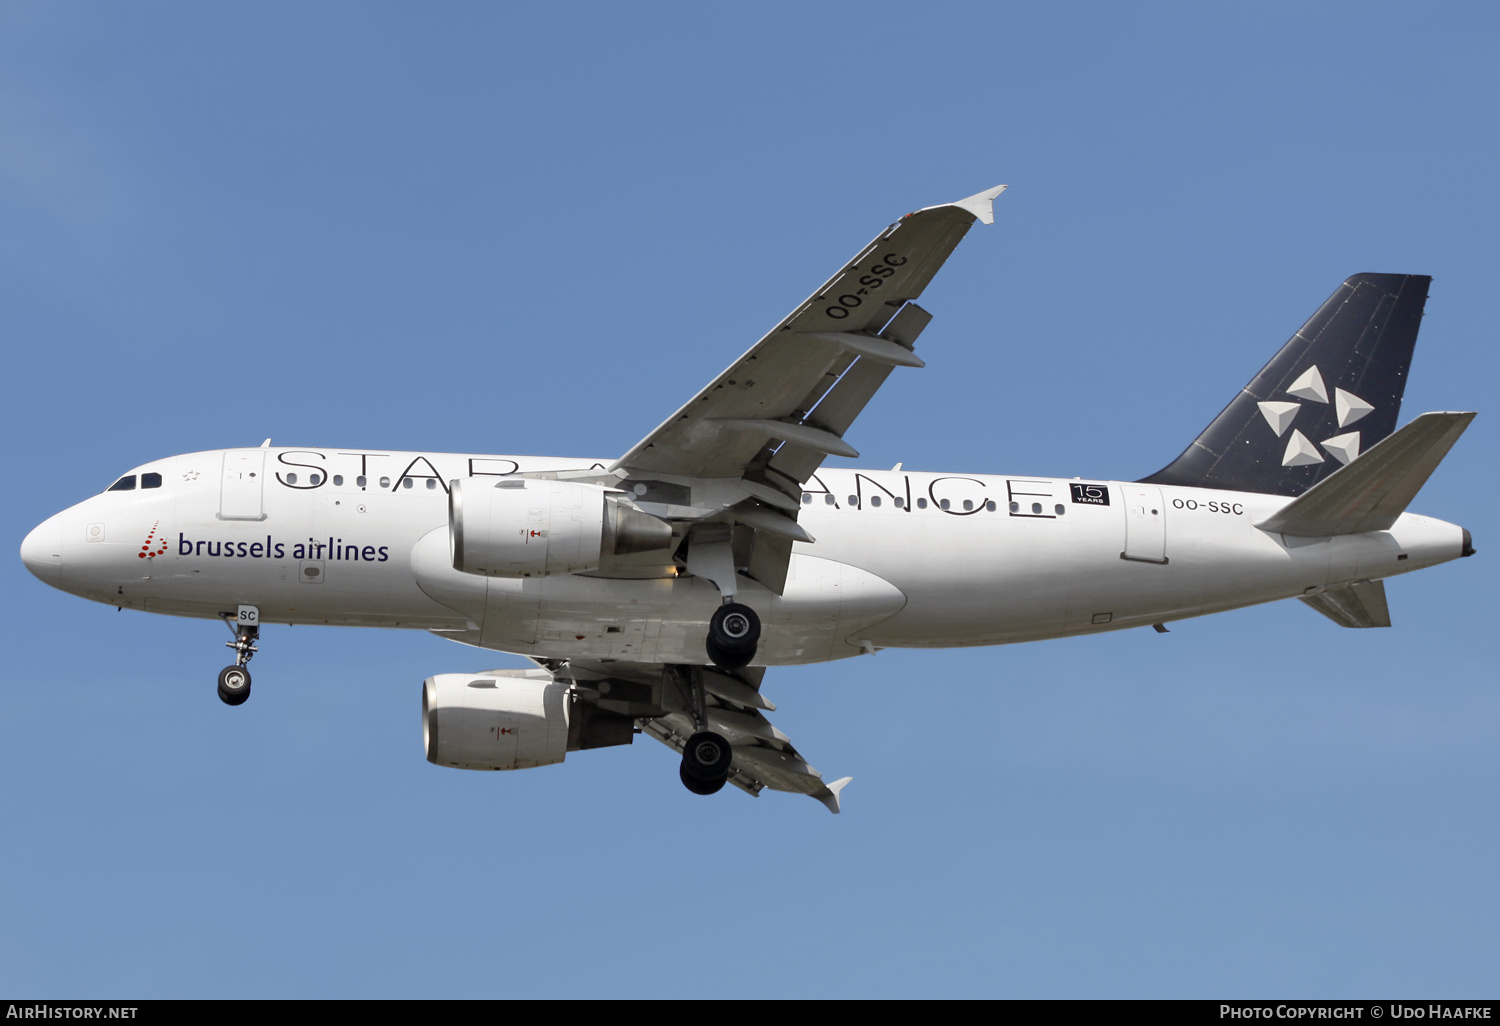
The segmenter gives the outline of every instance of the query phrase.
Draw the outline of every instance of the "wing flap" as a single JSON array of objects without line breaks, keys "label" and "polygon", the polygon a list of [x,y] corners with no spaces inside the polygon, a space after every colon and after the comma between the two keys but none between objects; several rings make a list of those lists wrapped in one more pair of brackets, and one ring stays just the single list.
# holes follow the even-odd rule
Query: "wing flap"
[{"label": "wing flap", "polygon": [[753,796],[766,788],[814,797],[835,813],[839,812],[838,792],[848,781],[848,777],[829,786],[797,750],[788,737],[772,725],[763,713],[777,708],[758,693],[765,669],[755,668],[727,671],[712,667],[576,661],[547,669],[599,694],[601,682],[619,679],[646,685],[661,707],[637,716],[638,729],[680,754],[695,729],[692,699],[685,689],[696,676],[705,693],[702,713],[710,728],[726,736],[735,753],[728,781]]}]

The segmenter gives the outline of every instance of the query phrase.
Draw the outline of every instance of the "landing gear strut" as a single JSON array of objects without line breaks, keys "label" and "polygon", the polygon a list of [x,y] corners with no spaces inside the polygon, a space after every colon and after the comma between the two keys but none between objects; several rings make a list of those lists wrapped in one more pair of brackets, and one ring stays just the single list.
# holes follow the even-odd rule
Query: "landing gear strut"
[{"label": "landing gear strut", "polygon": [[727,600],[714,613],[711,619],[706,644],[707,654],[711,662],[718,666],[731,669],[748,665],[755,655],[761,628],[758,616],[749,606]]},{"label": "landing gear strut", "polygon": [[709,660],[721,668],[734,669],[748,665],[755,656],[761,628],[758,616],[750,607],[735,601],[738,584],[738,572],[735,564],[730,527],[723,524],[706,524],[694,529],[690,536],[686,562],[689,573],[715,584],[724,600],[710,620],[706,649]]},{"label": "landing gear strut", "polygon": [[[227,705],[236,706],[244,703],[249,698],[251,687],[251,677],[246,665],[258,650],[255,643],[258,639],[259,628],[258,623],[231,623],[227,614],[225,620],[236,640],[225,644],[236,652],[235,663],[222,669],[218,676],[217,690],[219,698]],[[258,612],[253,619],[258,621]]]},{"label": "landing gear strut", "polygon": [[703,684],[701,668],[677,668],[679,683],[685,688],[695,729],[684,746],[679,775],[684,786],[694,794],[711,795],[721,790],[728,778],[733,758],[733,749],[725,737],[708,729],[706,693]]}]

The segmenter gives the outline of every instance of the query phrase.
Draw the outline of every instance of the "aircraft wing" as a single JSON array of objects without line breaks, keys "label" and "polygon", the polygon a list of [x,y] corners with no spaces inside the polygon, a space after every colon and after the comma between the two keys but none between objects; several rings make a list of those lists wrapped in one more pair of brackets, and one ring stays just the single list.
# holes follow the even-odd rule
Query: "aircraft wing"
[{"label": "aircraft wing", "polygon": [[784,509],[795,510],[801,487],[827,455],[857,456],[842,435],[895,366],[923,366],[912,352],[913,343],[932,316],[913,303],[976,220],[993,223],[992,201],[1006,186],[1000,186],[960,201],[915,211],[886,229],[739,359],[609,468],[637,481],[658,475],[698,479],[732,479],[750,483],[749,493]]},{"label": "aircraft wing", "polygon": [[700,722],[729,741],[735,754],[727,781],[754,797],[766,789],[811,795],[835,813],[839,812],[839,793],[852,777],[826,783],[821,774],[806,761],[787,736],[771,724],[764,713],[776,711],[776,706],[759,694],[764,668],[723,669],[717,667],[645,663],[535,660],[559,680],[573,683],[589,704],[610,715],[633,718],[639,730],[680,753]]}]

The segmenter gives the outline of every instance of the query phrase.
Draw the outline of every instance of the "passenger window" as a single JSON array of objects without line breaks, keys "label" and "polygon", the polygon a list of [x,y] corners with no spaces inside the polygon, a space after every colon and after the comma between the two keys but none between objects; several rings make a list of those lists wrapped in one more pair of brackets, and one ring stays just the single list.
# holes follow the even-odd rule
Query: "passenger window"
[{"label": "passenger window", "polygon": [[381,477],[379,483],[380,489],[388,489],[390,486],[390,477]]},{"label": "passenger window", "polygon": [[849,495],[848,498],[848,503],[851,508],[857,507],[858,503],[858,498],[854,495]]},{"label": "passenger window", "polygon": [[342,475],[334,475],[332,479],[332,483],[336,486],[342,486],[344,480]]},{"label": "passenger window", "polygon": [[966,499],[963,502],[963,509],[966,511],[972,511],[973,507],[973,501]]},{"label": "passenger window", "polygon": [[939,507],[943,510],[949,510],[951,505],[950,500],[944,499],[939,501]]},{"label": "passenger window", "polygon": [[412,479],[409,477],[404,477],[402,480],[402,487],[409,489],[413,488],[414,484]]},{"label": "passenger window", "polygon": [[997,508],[996,503],[992,500],[990,500],[985,503],[985,507],[987,511],[991,512],[995,512]]},{"label": "passenger window", "polygon": [[141,487],[145,489],[161,487],[162,482],[162,478],[161,474],[152,472],[141,475]]},{"label": "passenger window", "polygon": [[926,509],[928,505],[928,500],[925,498],[918,498],[917,505],[919,509]]},{"label": "passenger window", "polygon": [[904,499],[900,497],[897,497],[892,500],[894,505],[899,509],[904,509],[905,507]]},{"label": "passenger window", "polygon": [[356,485],[362,489],[366,487],[367,483],[367,478],[363,475],[356,477]]},{"label": "passenger window", "polygon": [[1043,510],[1042,504],[1035,502],[1031,506],[1031,510],[1033,514],[1041,514]]},{"label": "passenger window", "polygon": [[879,494],[871,497],[870,504],[874,507],[878,507],[882,504],[882,500]]},{"label": "passenger window", "polygon": [[1055,508],[1055,513],[1058,517],[1064,515],[1066,511],[1065,506],[1061,504],[1057,504],[1054,508]]},{"label": "passenger window", "polygon": [[127,475],[116,482],[107,489],[107,491],[123,491],[134,490],[136,486],[136,475]]},{"label": "passenger window", "polygon": [[1013,514],[1018,513],[1020,509],[1019,503],[1015,501],[1011,501],[1009,504],[1009,512]]},{"label": "passenger window", "polygon": [[811,504],[813,500],[811,493],[807,492],[802,492],[802,500],[803,504]]},{"label": "passenger window", "polygon": [[321,475],[314,473],[310,475],[310,483],[315,486],[320,484],[322,480]]},{"label": "passenger window", "polygon": [[835,505],[835,497],[830,493],[825,494],[825,505]]},{"label": "passenger window", "polygon": [[435,490],[438,483],[436,479],[430,478],[426,480],[426,486],[428,490]]}]

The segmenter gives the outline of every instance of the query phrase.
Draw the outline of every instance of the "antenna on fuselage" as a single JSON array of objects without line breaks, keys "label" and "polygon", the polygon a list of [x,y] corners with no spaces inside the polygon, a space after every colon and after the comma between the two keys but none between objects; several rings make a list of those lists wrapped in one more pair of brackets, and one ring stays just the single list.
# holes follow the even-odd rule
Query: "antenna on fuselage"
[{"label": "antenna on fuselage", "polygon": [[267,437],[259,447],[265,449],[270,447],[271,443],[271,439]]}]

